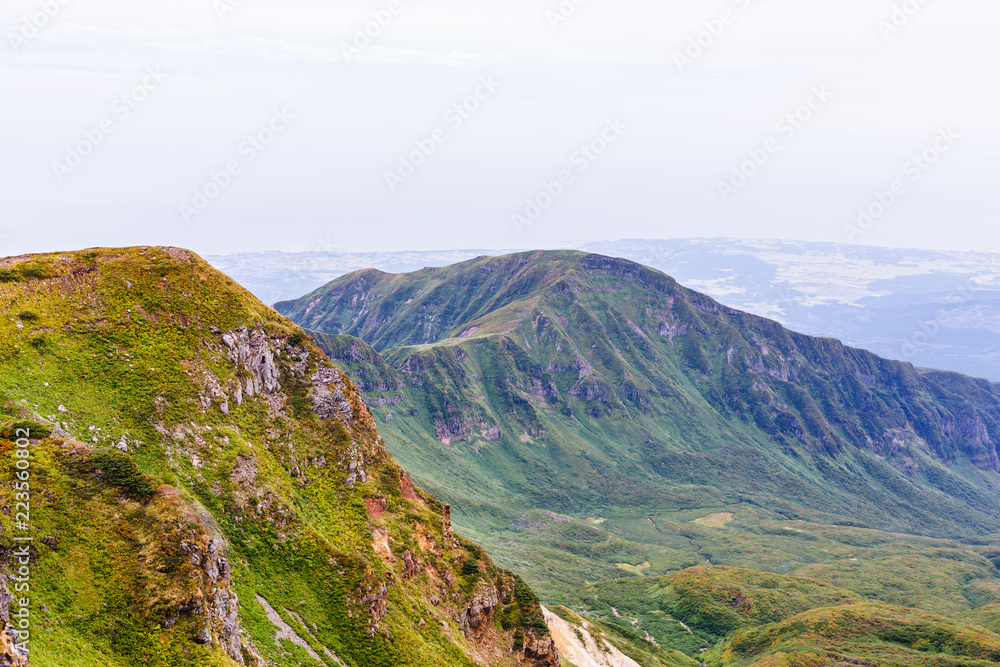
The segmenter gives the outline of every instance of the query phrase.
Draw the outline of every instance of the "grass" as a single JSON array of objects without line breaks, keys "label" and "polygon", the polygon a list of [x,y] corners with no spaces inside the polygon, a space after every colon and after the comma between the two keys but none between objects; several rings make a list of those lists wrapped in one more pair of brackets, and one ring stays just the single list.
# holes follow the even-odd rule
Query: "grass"
[{"label": "grass", "polygon": [[[167,667],[177,665],[232,667],[236,663],[220,645],[221,621],[212,621],[212,643],[194,641],[205,626],[203,610],[218,590],[237,593],[244,646],[254,646],[272,666],[293,666],[313,660],[293,643],[274,644],[275,629],[255,598],[261,594],[329,665],[324,646],[351,667],[470,666],[485,652],[496,665],[514,665],[515,634],[544,633],[535,598],[511,598],[505,628],[496,614],[487,617],[480,636],[466,635],[456,620],[484,590],[502,598],[525,586],[516,576],[499,568],[475,544],[452,536],[442,503],[404,482],[356,388],[345,376],[338,376],[350,418],[323,420],[313,413],[313,374],[330,363],[303,332],[190,252],[150,247],[42,255],[3,263],[0,278],[0,504],[12,507],[16,430],[28,425],[33,437],[31,517],[37,551],[33,565],[37,619],[47,619],[33,638],[33,660],[47,666]],[[251,391],[253,366],[232,356],[222,334],[242,331],[261,344],[273,359],[279,385],[273,393]],[[208,566],[211,540],[222,540],[231,570]],[[372,535],[374,529],[385,530],[389,553],[377,553]],[[0,535],[14,533],[11,516],[0,514]],[[409,550],[417,570],[406,572],[404,554]],[[3,567],[12,568],[11,550],[3,548]],[[478,561],[479,573],[471,576],[470,561]]]},{"label": "grass", "polygon": [[959,626],[943,618],[908,609],[874,604],[858,604],[812,610],[781,622],[756,628],[737,634],[720,653],[709,657],[710,663],[733,665],[766,664],[768,658],[781,654],[790,665],[793,661],[812,660],[816,664],[827,664],[833,660],[898,667],[913,665],[990,665],[1000,661],[1000,636],[989,632]]}]

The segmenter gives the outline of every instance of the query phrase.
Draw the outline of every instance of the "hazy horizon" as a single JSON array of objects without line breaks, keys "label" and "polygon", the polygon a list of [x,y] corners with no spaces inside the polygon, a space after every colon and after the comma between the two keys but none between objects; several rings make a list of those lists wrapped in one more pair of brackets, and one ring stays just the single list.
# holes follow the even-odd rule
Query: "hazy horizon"
[{"label": "hazy horizon", "polygon": [[996,200],[1000,54],[992,39],[1000,25],[1000,7],[976,0],[837,3],[734,0],[667,7],[645,0],[610,3],[558,0],[504,3],[380,0],[348,6],[297,0],[285,3],[236,0],[184,0],[164,6],[101,0],[83,4],[57,0],[11,0],[0,13],[0,80],[5,137],[0,167],[7,203],[0,225],[0,255],[94,246],[158,244],[188,247],[202,254],[263,250],[420,250],[476,248],[541,248],[624,238],[773,238],[925,249],[1000,250]]}]

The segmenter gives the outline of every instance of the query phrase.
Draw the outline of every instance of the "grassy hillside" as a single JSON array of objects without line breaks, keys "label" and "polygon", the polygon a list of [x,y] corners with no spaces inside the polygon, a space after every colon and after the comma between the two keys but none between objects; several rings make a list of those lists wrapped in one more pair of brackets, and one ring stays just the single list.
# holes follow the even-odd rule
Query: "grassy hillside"
[{"label": "grassy hillside", "polygon": [[[0,259],[0,570],[0,620],[12,623],[22,591],[13,575],[30,561],[30,664],[48,667],[129,667],[323,664],[333,666],[558,665],[536,596],[518,577],[497,567],[478,546],[452,533],[449,508],[415,487],[392,459],[356,387],[293,325],[189,252],[151,247]],[[16,665],[22,658],[5,634],[0,650]],[[29,558],[17,555],[22,544],[30,545]]]},{"label": "grassy hillside", "polygon": [[[670,608],[642,603],[653,580],[692,567],[722,565],[834,585],[845,599],[832,605],[869,604],[881,614],[892,605],[964,625],[996,602],[1000,485],[1000,388],[952,373],[923,371],[824,339],[795,334],[768,320],[728,309],[657,272],[624,260],[572,252],[544,252],[489,258],[397,276],[369,270],[350,274],[301,299],[275,306],[310,331],[316,343],[355,377],[392,451],[420,484],[456,507],[455,522],[503,564],[522,574],[550,604],[564,604],[589,618],[636,630],[694,656],[717,655],[737,628],[685,630]],[[764,615],[750,620],[759,627],[785,620]]]},{"label": "grassy hillside", "polygon": [[602,582],[587,589],[585,597],[601,600],[591,606],[587,617],[600,619],[607,625],[649,632],[662,644],[679,647],[708,665],[821,665],[840,664],[896,666],[911,665],[985,665],[1000,660],[1000,637],[975,615],[948,608],[948,602],[930,606],[934,611],[888,605],[817,579],[728,568],[696,567],[661,578],[636,578],[623,582]]},{"label": "grassy hillside", "polygon": [[715,659],[727,665],[755,665],[759,666],[853,664],[896,666],[934,665],[941,666],[990,666],[1000,661],[1000,636],[975,627],[961,626],[943,618],[908,609],[875,604],[858,604],[832,608],[815,609],[776,623],[754,628],[738,633]]}]

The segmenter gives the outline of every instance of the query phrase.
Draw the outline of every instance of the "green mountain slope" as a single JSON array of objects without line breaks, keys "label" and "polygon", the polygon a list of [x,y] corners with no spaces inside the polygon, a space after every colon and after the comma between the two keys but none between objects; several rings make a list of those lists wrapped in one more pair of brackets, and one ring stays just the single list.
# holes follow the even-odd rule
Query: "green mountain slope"
[{"label": "green mountain slope", "polygon": [[[396,276],[369,270],[349,274],[304,297],[275,307],[307,329],[317,343],[355,378],[391,449],[415,479],[456,508],[455,523],[541,591],[544,600],[642,631],[696,655],[723,637],[693,638],[677,623],[655,623],[653,609],[633,609],[634,624],[622,618],[640,580],[706,564],[801,575],[835,584],[866,604],[886,603],[959,618],[1000,601],[995,557],[1000,529],[1000,461],[1000,386],[956,374],[921,370],[828,340],[793,333],[768,320],[729,309],[653,270],[627,261],[573,252],[536,252],[473,261]],[[581,587],[602,581],[592,593]]]},{"label": "green mountain slope", "polygon": [[702,507],[732,503],[762,507],[790,518],[859,521],[881,528],[955,535],[1000,529],[996,505],[1000,466],[995,443],[1000,440],[1000,388],[952,373],[926,372],[827,340],[797,335],[768,320],[727,309],[652,270],[623,260],[563,251],[474,260],[451,267],[395,276],[367,270],[345,276],[315,293],[276,308],[318,335],[316,341],[357,375],[369,403],[401,431],[436,435],[435,457],[473,462],[449,481],[447,466],[413,468],[445,486],[476,473],[475,496],[508,503],[512,495],[526,504],[579,513],[613,496],[617,505]]},{"label": "green mountain slope", "polygon": [[[497,567],[479,547],[452,532],[449,508],[413,485],[391,457],[354,384],[293,325],[192,254],[178,249],[149,247],[0,259],[0,613],[0,621],[31,635],[0,635],[0,663],[24,665],[28,647],[32,664],[48,667],[272,666],[316,665],[377,666],[525,665],[555,667],[559,664],[536,597],[518,577]],[[21,600],[26,600],[30,619],[22,623]]]}]

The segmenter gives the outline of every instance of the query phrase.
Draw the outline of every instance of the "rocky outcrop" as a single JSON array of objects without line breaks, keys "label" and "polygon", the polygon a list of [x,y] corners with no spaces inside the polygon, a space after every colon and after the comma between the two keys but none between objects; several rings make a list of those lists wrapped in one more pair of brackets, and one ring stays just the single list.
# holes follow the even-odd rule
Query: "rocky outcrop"
[{"label": "rocky outcrop", "polygon": [[557,647],[560,655],[578,667],[639,667],[641,666],[603,638],[594,636],[585,625],[581,627],[570,623],[548,610],[543,608],[544,617],[551,632],[552,640]]},{"label": "rocky outcrop", "polygon": [[461,616],[460,621],[460,628],[468,634],[474,634],[492,619],[499,602],[497,591],[490,586],[478,592]]},{"label": "rocky outcrop", "polygon": [[346,423],[354,417],[351,405],[345,396],[345,386],[340,373],[337,369],[329,367],[321,367],[310,378],[314,385],[312,395],[314,412],[323,419],[332,419]]},{"label": "rocky outcrop", "polygon": [[10,605],[13,600],[13,597],[7,586],[7,575],[3,574],[0,574],[0,622],[8,623],[10,619]]},{"label": "rocky outcrop", "polygon": [[482,664],[489,664],[513,650],[518,663],[526,667],[557,667],[561,665],[558,650],[552,636],[547,632],[539,632],[532,628],[505,633],[497,632],[496,616],[503,605],[515,603],[509,591],[513,586],[512,582],[502,578],[497,581],[480,581],[471,596],[458,611],[458,625],[474,650],[473,657]]},{"label": "rocky outcrop", "polygon": [[[274,359],[274,354],[267,338],[262,331],[243,328],[223,334],[222,339],[228,350],[228,356],[234,363],[248,371],[249,376],[243,389],[247,395],[252,396],[262,393],[275,393],[279,387],[279,372]],[[236,401],[242,403],[242,395]]]},{"label": "rocky outcrop", "polygon": [[161,624],[165,627],[172,627],[183,617],[198,619],[199,630],[194,639],[198,644],[219,646],[234,660],[240,664],[246,664],[247,653],[255,655],[254,650],[245,651],[240,635],[241,628],[238,613],[239,600],[236,593],[230,587],[231,567],[228,560],[228,546],[221,534],[211,535],[212,527],[205,527],[208,533],[189,535],[177,545],[186,554],[188,561],[195,569],[189,577],[198,583],[198,590],[189,598],[176,607],[173,613],[167,616]]},{"label": "rocky outcrop", "polygon": [[523,655],[524,663],[533,667],[558,667],[561,663],[558,650],[552,637],[547,634],[538,637],[533,631],[529,630],[526,634]]},{"label": "rocky outcrop", "polygon": [[1000,460],[998,456],[996,443],[991,439],[989,432],[983,420],[979,415],[969,413],[946,417],[941,422],[941,430],[945,437],[953,448],[965,451],[975,465],[982,470],[1000,471]]},{"label": "rocky outcrop", "polygon": [[4,629],[0,634],[0,666],[5,667],[29,667],[30,664],[28,652],[23,650],[18,644],[19,640],[16,631],[9,624],[5,624]]}]

